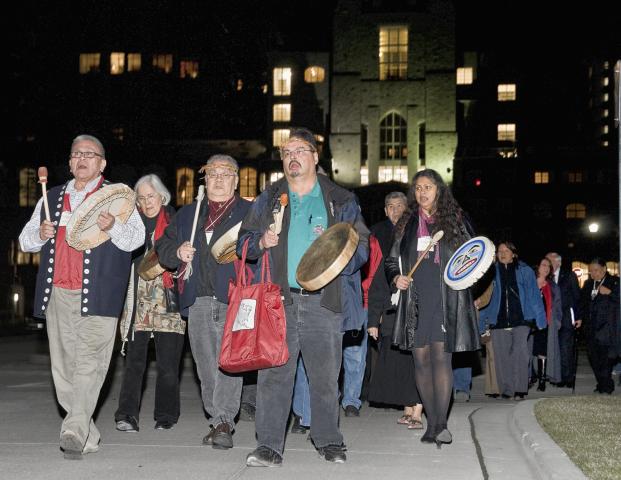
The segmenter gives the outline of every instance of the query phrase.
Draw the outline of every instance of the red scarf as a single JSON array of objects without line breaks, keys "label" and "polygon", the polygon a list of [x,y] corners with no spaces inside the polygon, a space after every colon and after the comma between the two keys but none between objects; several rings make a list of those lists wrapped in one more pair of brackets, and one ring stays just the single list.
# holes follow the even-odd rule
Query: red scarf
[{"label": "red scarf", "polygon": [[[162,206],[158,215],[154,232],[154,238],[153,243],[163,235],[165,229],[168,225],[170,221],[170,216],[164,207]],[[172,273],[166,270],[162,275],[163,279],[163,286],[168,289],[173,288],[174,284]]]},{"label": "red scarf", "polygon": [[545,307],[546,313],[547,324],[550,325],[552,320],[551,318],[552,304],[552,290],[550,284],[546,281],[545,285],[540,289],[544,298]]}]

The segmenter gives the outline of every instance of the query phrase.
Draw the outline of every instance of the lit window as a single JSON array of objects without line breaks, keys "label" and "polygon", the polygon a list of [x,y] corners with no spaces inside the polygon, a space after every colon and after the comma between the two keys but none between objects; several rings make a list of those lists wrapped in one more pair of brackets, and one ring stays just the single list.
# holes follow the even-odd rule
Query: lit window
[{"label": "lit window", "polygon": [[538,171],[534,172],[534,183],[537,184],[548,184],[549,182],[549,172],[545,171]]},{"label": "lit window", "polygon": [[291,119],[291,104],[273,104],[273,122],[289,122]]},{"label": "lit window", "polygon": [[568,172],[568,183],[582,183],[583,181],[583,175],[581,171],[574,171],[572,172]]},{"label": "lit window", "polygon": [[380,166],[378,170],[378,182],[385,182],[396,181],[404,183],[408,183],[408,166]]},{"label": "lit window", "polygon": [[240,196],[244,198],[249,199],[256,197],[257,191],[257,171],[255,168],[247,167],[242,167],[239,172],[239,190]]},{"label": "lit window", "polygon": [[586,208],[584,204],[575,203],[567,205],[566,210],[566,219],[584,219],[586,216]]},{"label": "lit window", "polygon": [[516,101],[516,84],[498,84],[497,90],[498,98],[497,96],[498,101]]},{"label": "lit window", "polygon": [[389,27],[384,27],[380,28],[379,37],[379,80],[404,80],[407,78],[408,48],[408,31],[407,27],[399,26],[393,26]]},{"label": "lit window", "polygon": [[609,100],[609,95],[608,93],[604,93],[602,98],[603,102],[608,102]]},{"label": "lit window", "polygon": [[602,128],[602,134],[608,134],[609,130],[609,129],[608,125],[604,125]]},{"label": "lit window", "polygon": [[291,81],[292,73],[291,68],[273,68],[273,96],[287,96],[291,94]]},{"label": "lit window", "polygon": [[238,79],[236,83],[236,89],[237,91],[241,91],[243,88],[243,81],[242,79]]},{"label": "lit window", "polygon": [[79,68],[80,74],[98,73],[100,68],[100,53],[81,53],[79,59]]},{"label": "lit window", "polygon": [[128,53],[127,56],[127,71],[130,72],[140,71],[141,69],[141,54],[139,53]]},{"label": "lit window", "polygon": [[368,185],[369,181],[368,167],[361,167],[360,171],[361,181],[361,185]]},{"label": "lit window", "polygon": [[604,86],[608,86],[609,84],[609,79],[608,77],[604,77],[602,80],[602,85]]},{"label": "lit window", "polygon": [[33,253],[23,252],[19,246],[18,241],[12,240],[10,245],[9,256],[9,265],[13,266],[18,265],[39,265],[40,261],[40,252]]},{"label": "lit window", "polygon": [[21,168],[19,174],[19,183],[20,187],[19,192],[19,207],[26,207],[35,206],[37,201],[36,194],[36,171],[32,168]]},{"label": "lit window", "polygon": [[263,94],[267,94],[268,92],[268,84],[264,84],[261,86],[261,90]]},{"label": "lit window", "polygon": [[122,127],[114,127],[116,128],[112,128],[112,134],[115,139],[119,141],[123,141],[124,139],[124,128]]},{"label": "lit window", "polygon": [[199,76],[199,65],[198,61],[188,60],[181,60],[180,63],[180,78],[184,78],[195,79]]},{"label": "lit window", "polygon": [[609,62],[607,61],[606,60],[603,64],[603,68],[604,70],[608,70],[609,68]]},{"label": "lit window", "polygon": [[404,118],[394,112],[390,112],[380,123],[380,161],[395,160],[407,160],[407,124]]},{"label": "lit window", "polygon": [[516,124],[497,124],[497,141],[508,141],[515,142],[516,138]]},{"label": "lit window", "polygon": [[603,112],[603,117],[605,118],[609,116],[609,111],[608,109],[604,109]]},{"label": "lit window", "polygon": [[167,74],[171,73],[173,66],[173,54],[153,54],[153,66],[154,70],[162,72]]},{"label": "lit window", "polygon": [[176,196],[177,206],[190,205],[194,199],[194,171],[190,168],[187,167],[177,168],[176,181],[177,188],[176,191]]},{"label": "lit window", "polygon": [[271,172],[270,175],[270,183],[274,183],[280,179],[284,177],[284,173],[279,171],[275,171],[277,172]]},{"label": "lit window", "polygon": [[119,75],[124,73],[125,69],[125,52],[114,52],[110,54],[110,75]]},{"label": "lit window", "polygon": [[324,68],[317,66],[311,66],[306,69],[304,73],[304,79],[306,83],[319,83],[324,81],[325,76],[325,72]]},{"label": "lit window", "polygon": [[273,146],[278,148],[282,146],[288,139],[289,138],[290,130],[288,129],[274,129],[273,132]]},{"label": "lit window", "polygon": [[605,141],[602,141],[602,145],[603,147],[607,147],[609,146],[609,142],[607,140],[603,140]]},{"label": "lit window", "polygon": [[314,136],[317,143],[323,143],[324,141],[324,136],[319,134],[315,134]]},{"label": "lit window", "polygon": [[473,83],[473,67],[462,67],[457,69],[456,74],[456,83],[459,85],[469,85]]}]

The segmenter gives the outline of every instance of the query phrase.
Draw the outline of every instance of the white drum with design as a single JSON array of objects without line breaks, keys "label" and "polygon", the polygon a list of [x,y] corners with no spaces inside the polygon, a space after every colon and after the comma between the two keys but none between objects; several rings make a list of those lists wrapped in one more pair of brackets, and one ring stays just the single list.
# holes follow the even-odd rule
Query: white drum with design
[{"label": "white drum with design", "polygon": [[455,290],[463,290],[475,284],[486,272],[493,262],[495,254],[495,246],[489,239],[483,236],[479,236],[471,239],[462,244],[452,256],[446,266],[444,273],[444,280],[447,285]]}]

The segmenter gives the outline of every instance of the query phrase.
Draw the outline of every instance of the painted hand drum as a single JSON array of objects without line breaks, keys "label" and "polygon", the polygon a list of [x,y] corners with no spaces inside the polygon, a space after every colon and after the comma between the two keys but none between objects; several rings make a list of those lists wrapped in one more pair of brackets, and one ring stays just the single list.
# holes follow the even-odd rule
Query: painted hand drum
[{"label": "painted hand drum", "polygon": [[463,290],[475,284],[485,273],[493,262],[495,254],[495,246],[487,237],[479,236],[471,239],[462,244],[452,256],[446,266],[444,273],[444,280],[447,285],[455,290]]},{"label": "painted hand drum", "polygon": [[311,245],[302,257],[296,271],[296,280],[305,290],[312,291],[321,289],[340,274],[354,254],[359,241],[359,235],[350,223],[337,223],[324,231]]},{"label": "painted hand drum", "polygon": [[218,264],[224,264],[232,262],[238,258],[236,254],[236,247],[239,233],[241,226],[241,222],[240,222],[228,230],[214,243],[211,249],[211,253]]},{"label": "painted hand drum", "polygon": [[79,251],[94,248],[111,238],[107,233],[99,229],[97,220],[101,212],[107,212],[115,216],[115,222],[126,223],[135,208],[136,196],[134,191],[126,185],[120,183],[107,185],[90,195],[73,213],[66,227],[66,240],[69,245]]}]

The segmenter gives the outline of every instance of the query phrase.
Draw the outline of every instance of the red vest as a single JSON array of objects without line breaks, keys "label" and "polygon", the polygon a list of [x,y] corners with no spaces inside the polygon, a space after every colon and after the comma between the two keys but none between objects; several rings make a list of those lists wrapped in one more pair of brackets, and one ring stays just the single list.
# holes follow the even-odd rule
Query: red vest
[{"label": "red vest", "polygon": [[[66,226],[59,226],[56,238],[56,252],[54,256],[55,266],[54,270],[53,285],[60,288],[71,290],[80,290],[82,286],[83,253],[68,245],[66,241]],[[71,212],[70,197],[69,193],[65,193],[63,201],[63,207],[62,212]],[[103,181],[103,176],[101,181],[95,186],[93,190],[87,193],[85,199],[98,189]]]}]

